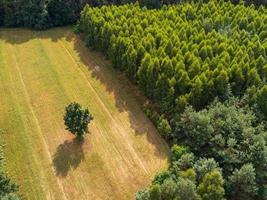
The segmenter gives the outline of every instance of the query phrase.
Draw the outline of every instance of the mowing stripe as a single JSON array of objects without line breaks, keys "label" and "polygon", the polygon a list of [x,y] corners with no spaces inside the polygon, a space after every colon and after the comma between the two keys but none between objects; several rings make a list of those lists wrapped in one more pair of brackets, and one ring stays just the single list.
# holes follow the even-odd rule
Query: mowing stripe
[{"label": "mowing stripe", "polygon": [[[15,62],[15,67],[18,73],[21,84],[23,88],[23,92],[26,99],[27,105],[32,116],[34,121],[37,128],[37,130],[40,136],[41,136],[42,142],[44,145],[46,153],[49,158],[49,159],[52,163],[52,157],[49,151],[49,148],[42,134],[41,128],[40,127],[39,122],[32,107],[30,102],[30,98],[26,88],[26,86],[23,79],[22,75],[17,63],[17,59],[15,54],[13,53],[14,60]],[[56,176],[57,183],[61,191],[63,199],[66,200],[67,200],[66,196],[65,195],[63,187],[61,183],[57,177]],[[12,47],[9,43],[9,47],[11,51],[12,52],[13,52],[12,48]]]},{"label": "mowing stripe", "polygon": [[[0,29],[1,37],[0,41],[5,47],[2,52],[1,72],[0,77],[0,94],[4,94],[4,98],[0,100],[0,112],[4,113],[0,117],[1,126],[8,134],[3,135],[4,142],[8,144],[6,149],[8,162],[7,169],[21,187],[21,194],[30,200],[76,200],[98,199],[103,200],[132,199],[136,191],[141,187],[145,187],[158,171],[167,167],[168,162],[168,149],[166,143],[161,139],[153,125],[146,117],[127,83],[121,77],[100,54],[88,50],[77,36],[68,28],[58,28],[40,32],[23,29]],[[89,108],[95,118],[89,126],[90,133],[86,137],[82,146],[75,144],[74,136],[65,130],[63,117],[65,105],[74,100]],[[9,109],[17,109],[10,113]],[[25,157],[25,161],[20,157]],[[2,64],[6,61],[6,65]]]}]

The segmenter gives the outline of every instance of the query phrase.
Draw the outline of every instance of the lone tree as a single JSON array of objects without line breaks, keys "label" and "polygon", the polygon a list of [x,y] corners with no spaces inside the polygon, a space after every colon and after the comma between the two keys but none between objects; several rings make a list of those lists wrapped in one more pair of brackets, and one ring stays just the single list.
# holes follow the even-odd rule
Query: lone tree
[{"label": "lone tree", "polygon": [[78,137],[80,137],[84,136],[85,133],[88,133],[88,125],[93,118],[93,117],[87,108],[83,110],[80,104],[73,102],[74,103],[70,103],[65,109],[66,112],[64,118],[65,123],[64,124],[66,125],[66,129],[70,131],[70,132]]}]

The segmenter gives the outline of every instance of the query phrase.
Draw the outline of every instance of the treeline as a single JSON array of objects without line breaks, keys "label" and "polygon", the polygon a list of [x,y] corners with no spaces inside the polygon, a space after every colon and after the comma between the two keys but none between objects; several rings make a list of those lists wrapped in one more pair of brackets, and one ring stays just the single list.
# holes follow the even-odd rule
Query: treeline
[{"label": "treeline", "polygon": [[[141,6],[145,6],[148,8],[160,8],[164,5],[167,5],[181,3],[188,1],[190,2],[192,0],[0,0],[0,26],[17,27],[25,27],[32,28],[40,30],[55,26],[62,26],[72,24],[78,20],[81,11],[86,4],[94,7],[98,6],[114,4],[117,5],[121,5],[127,3],[133,3],[138,1]],[[267,0],[246,0],[247,5],[252,4],[252,3],[258,6],[261,5],[267,5]],[[233,0],[233,3],[236,3],[240,0]]]},{"label": "treeline", "polygon": [[20,199],[16,194],[16,193],[18,190],[18,189],[17,185],[12,182],[10,178],[6,175],[4,168],[5,162],[3,152],[3,148],[0,143],[0,199],[3,200],[20,200]]},{"label": "treeline", "polygon": [[[140,5],[142,6],[146,6],[148,8],[160,8],[164,5],[168,5],[181,3],[192,2],[199,2],[199,0],[139,0]],[[265,0],[241,0],[242,1],[244,1],[245,5],[249,5],[254,4],[256,6],[264,5],[265,6],[267,5],[267,1]],[[241,3],[240,2],[240,0],[224,0],[227,2],[228,1],[230,1],[235,4]],[[200,0],[206,3],[210,0]],[[134,2],[136,1],[131,1]]]},{"label": "treeline", "polygon": [[[179,4],[175,6],[164,6],[158,10],[150,10],[135,4],[120,6],[105,6],[98,8],[85,7],[81,14],[78,29],[84,36],[86,45],[101,51],[112,61],[114,67],[125,72],[140,88],[151,101],[153,109],[146,108],[145,112],[157,126],[160,132],[173,147],[173,151],[172,162],[170,169],[158,175],[152,183],[151,188],[138,192],[136,199],[140,200],[153,199],[167,200],[178,199],[188,200],[195,199],[215,200],[228,199],[267,199],[267,175],[266,171],[267,163],[266,127],[267,107],[267,9],[262,6],[256,9],[253,5],[248,7],[241,3],[237,5],[228,2],[212,0],[207,3],[200,2]],[[187,147],[180,147],[175,144],[181,144]]]},{"label": "treeline", "polygon": [[[138,0],[0,0],[0,26],[15,27],[26,27],[41,30],[56,26],[62,26],[72,24],[76,22],[79,19],[80,13],[85,5],[89,5],[93,7],[99,7],[97,6],[116,4],[114,5],[119,5],[127,3],[135,2]],[[152,8],[160,7],[162,5],[160,1],[144,1],[140,4]]]},{"label": "treeline", "polygon": [[110,4],[118,4],[127,3],[130,1],[128,0],[68,0],[8,0],[0,0],[0,26],[17,27],[25,27],[32,28],[40,30],[55,26],[61,26],[65,25],[72,24],[78,19],[81,11],[86,4],[93,6],[98,6]]},{"label": "treeline", "polygon": [[74,7],[71,4],[75,2],[73,1],[53,0],[49,1],[37,0],[0,0],[0,15],[1,22],[0,20],[0,25],[10,27],[25,27],[37,29],[42,30],[40,29],[45,29],[51,26],[63,25],[68,24],[77,16],[76,9],[70,9]]}]

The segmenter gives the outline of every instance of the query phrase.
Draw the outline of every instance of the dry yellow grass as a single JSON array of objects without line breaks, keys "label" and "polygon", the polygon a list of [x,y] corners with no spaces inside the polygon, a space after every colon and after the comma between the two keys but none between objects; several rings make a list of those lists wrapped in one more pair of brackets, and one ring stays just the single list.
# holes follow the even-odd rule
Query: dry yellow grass
[{"label": "dry yellow grass", "polygon": [[[69,28],[58,28],[47,31],[37,32],[21,29],[0,29],[0,142],[6,144],[5,149],[8,173],[15,179],[20,186],[20,192],[27,200],[58,199],[80,200],[85,199],[133,199],[135,191],[146,186],[157,172],[167,167],[168,163],[168,148],[151,123],[143,113],[130,85],[125,78],[112,69],[110,63],[97,53],[88,50]],[[64,107],[72,101],[76,101],[90,109],[93,114],[94,119],[89,128],[90,132],[83,143],[78,142],[65,129],[63,121]]]}]

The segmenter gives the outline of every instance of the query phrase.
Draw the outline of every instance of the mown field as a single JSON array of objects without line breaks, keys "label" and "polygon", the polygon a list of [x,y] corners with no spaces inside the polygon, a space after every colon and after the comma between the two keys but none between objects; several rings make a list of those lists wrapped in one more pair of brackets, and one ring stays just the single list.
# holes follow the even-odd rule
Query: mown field
[{"label": "mown field", "polygon": [[[7,172],[20,186],[20,193],[26,200],[58,199],[71,199],[133,199],[134,193],[139,189],[148,185],[152,177],[159,171],[167,167],[169,153],[166,143],[162,140],[154,127],[144,114],[131,86],[123,76],[111,68],[110,63],[98,54],[88,50],[69,28],[59,28],[41,32],[37,32],[21,29],[0,29],[0,141],[5,144],[5,156],[7,160]],[[73,100],[89,108],[95,118],[89,128],[90,132],[83,143],[77,142],[73,136],[65,130],[63,119],[64,107]]]}]

